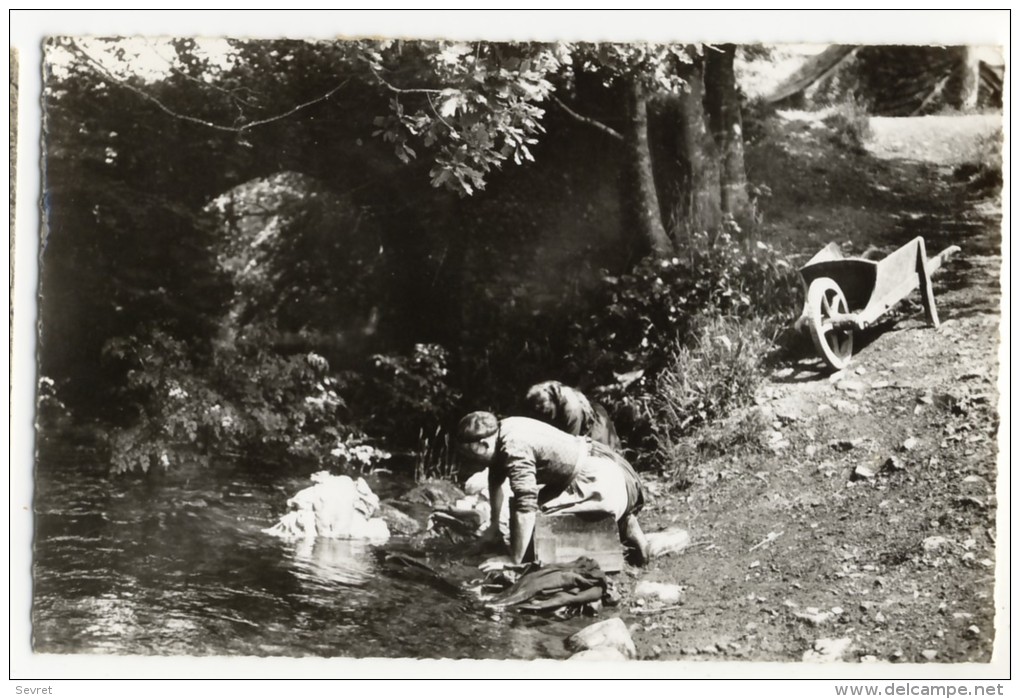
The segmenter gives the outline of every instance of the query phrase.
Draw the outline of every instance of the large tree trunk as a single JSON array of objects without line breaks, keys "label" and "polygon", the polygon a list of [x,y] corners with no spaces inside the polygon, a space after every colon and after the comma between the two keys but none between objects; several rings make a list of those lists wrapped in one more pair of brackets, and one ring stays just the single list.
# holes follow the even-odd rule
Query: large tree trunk
[{"label": "large tree trunk", "polygon": [[962,110],[974,110],[977,106],[979,80],[979,61],[977,52],[971,47],[961,47],[956,70],[956,83],[958,92],[952,101],[955,106]]},{"label": "large tree trunk", "polygon": [[749,232],[753,222],[747,187],[740,106],[734,71],[735,44],[707,48],[705,72],[705,105],[714,139],[721,157],[721,207],[723,213],[732,217],[744,232]]},{"label": "large tree trunk", "polygon": [[679,96],[665,98],[659,123],[664,154],[662,165],[658,170],[661,195],[665,204],[663,215],[670,223],[671,231],[676,238],[687,237],[697,232],[717,230],[721,224],[720,170],[718,153],[706,123],[703,104],[703,67],[700,58],[696,57],[693,63],[681,64],[677,69],[687,85]]},{"label": "large tree trunk", "polygon": [[663,226],[653,172],[648,133],[648,97],[645,89],[637,79],[631,79],[626,83],[627,115],[624,142],[628,172],[625,184],[627,188],[628,210],[633,218],[637,231],[652,253],[659,256],[667,256],[673,252],[673,245]]}]

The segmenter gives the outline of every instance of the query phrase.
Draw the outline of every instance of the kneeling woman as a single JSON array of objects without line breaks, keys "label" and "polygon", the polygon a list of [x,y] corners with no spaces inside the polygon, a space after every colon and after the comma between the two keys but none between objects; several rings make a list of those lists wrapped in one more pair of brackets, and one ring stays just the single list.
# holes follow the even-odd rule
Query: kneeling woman
[{"label": "kneeling woman", "polygon": [[458,451],[464,459],[480,467],[488,466],[491,522],[485,537],[493,541],[501,540],[499,518],[503,503],[503,482],[509,478],[511,494],[510,558],[492,562],[522,562],[533,536],[537,512],[548,514],[600,513],[612,514],[618,523],[621,541],[632,550],[637,563],[644,563],[648,554],[647,542],[635,516],[644,503],[640,479],[627,461],[608,447],[585,438],[571,435],[541,421],[523,417],[511,417],[499,420],[490,412],[474,412],[463,418],[457,428]]}]

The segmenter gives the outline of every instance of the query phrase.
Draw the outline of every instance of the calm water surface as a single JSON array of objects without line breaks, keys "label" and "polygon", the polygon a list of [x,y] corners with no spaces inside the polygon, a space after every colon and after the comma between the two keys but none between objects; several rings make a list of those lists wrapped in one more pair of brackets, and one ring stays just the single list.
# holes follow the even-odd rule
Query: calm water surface
[{"label": "calm water surface", "polygon": [[[566,658],[561,640],[594,619],[554,620],[510,614],[494,620],[469,598],[459,598],[421,579],[395,575],[380,565],[378,552],[359,542],[325,541],[298,545],[263,534],[261,530],[275,523],[289,497],[310,483],[307,478],[240,475],[239,470],[163,479],[157,483],[107,477],[97,469],[48,463],[42,460],[36,474],[33,611],[33,643],[36,653],[392,657],[420,658]],[[396,485],[372,481],[373,488],[384,495]],[[387,547],[399,548],[403,542],[395,538]]]}]

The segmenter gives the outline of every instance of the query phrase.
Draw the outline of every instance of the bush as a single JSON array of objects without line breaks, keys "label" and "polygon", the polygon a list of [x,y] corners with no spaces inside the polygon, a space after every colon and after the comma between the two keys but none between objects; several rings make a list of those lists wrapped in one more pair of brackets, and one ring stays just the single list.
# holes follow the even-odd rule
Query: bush
[{"label": "bush", "polygon": [[[800,303],[800,281],[793,267],[769,245],[759,242],[746,249],[724,233],[717,236],[697,235],[683,255],[666,260],[648,258],[627,275],[605,278],[603,287],[596,295],[597,309],[583,325],[574,326],[577,334],[569,360],[588,369],[598,386],[592,391],[596,398],[611,408],[616,426],[626,444],[637,451],[636,460],[661,460],[661,445],[686,429],[718,415],[748,399],[762,378],[762,365],[780,331],[788,326]],[[670,396],[665,404],[661,392]]]},{"label": "bush", "polygon": [[350,448],[365,438],[347,417],[347,406],[341,395],[346,389],[340,378],[331,374],[327,360],[313,353],[284,355],[265,350],[263,340],[255,336],[202,357],[163,329],[154,329],[108,342],[104,356],[127,366],[127,383],[120,396],[132,417],[107,436],[113,473],[165,469],[184,464],[207,466],[217,458],[240,458],[263,463],[364,468],[365,451],[351,452]]},{"label": "bush", "polygon": [[698,233],[686,253],[670,259],[647,259],[638,264],[631,273],[618,277],[606,276],[595,295],[594,310],[583,325],[577,325],[572,358],[604,383],[613,383],[614,377],[638,370],[648,375],[658,374],[679,347],[691,339],[694,319],[705,316],[727,316],[737,319],[763,319],[775,325],[782,324],[795,312],[800,292],[800,282],[793,267],[767,244],[758,242],[747,251],[724,233],[714,237]]},{"label": "bush", "polygon": [[741,102],[742,133],[746,145],[756,144],[764,140],[768,136],[767,121],[774,117],[776,110],[775,106],[765,101],[764,97],[758,97]]},{"label": "bush", "polygon": [[831,131],[830,140],[839,147],[856,154],[863,154],[866,150],[866,145],[872,136],[869,113],[865,105],[854,99],[850,98],[828,109],[828,114],[822,121]]},{"label": "bush", "polygon": [[396,445],[410,450],[418,447],[422,433],[434,434],[458,402],[461,394],[449,384],[449,356],[447,350],[438,344],[418,343],[409,354],[390,353],[373,355],[363,371],[347,374],[347,381],[351,388],[350,397],[351,409],[367,431]]},{"label": "bush", "polygon": [[765,322],[758,320],[741,320],[723,317],[711,318],[702,317],[692,343],[678,346],[664,370],[659,374],[652,404],[656,433],[661,443],[671,442],[689,432],[692,427],[725,415],[733,409],[752,403],[757,388],[764,376],[764,361],[773,343]]},{"label": "bush", "polygon": [[1002,173],[1002,131],[988,133],[979,137],[973,150],[973,154],[968,161],[957,166],[954,170],[954,177],[959,181],[964,181],[969,190],[977,194],[988,196],[997,194],[1003,184]]}]

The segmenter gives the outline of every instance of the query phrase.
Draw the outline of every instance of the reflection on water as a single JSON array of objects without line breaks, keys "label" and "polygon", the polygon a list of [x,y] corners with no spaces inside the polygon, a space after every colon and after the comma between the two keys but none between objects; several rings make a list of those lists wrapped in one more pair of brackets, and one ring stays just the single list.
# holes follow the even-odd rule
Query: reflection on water
[{"label": "reflection on water", "polygon": [[286,499],[306,484],[308,479],[205,474],[153,484],[126,479],[110,479],[82,469],[41,465],[36,477],[33,606],[33,641],[35,652],[62,653],[450,658],[565,658],[562,639],[591,620],[564,621],[509,615],[495,621],[471,601],[413,576],[395,575],[377,563],[377,553],[368,543],[330,540],[287,542],[262,533],[284,511]]},{"label": "reflection on water", "polygon": [[294,543],[291,558],[295,573],[310,584],[333,583],[354,586],[364,585],[372,576],[374,568],[370,557],[370,545],[363,541],[320,539],[306,539]]}]

